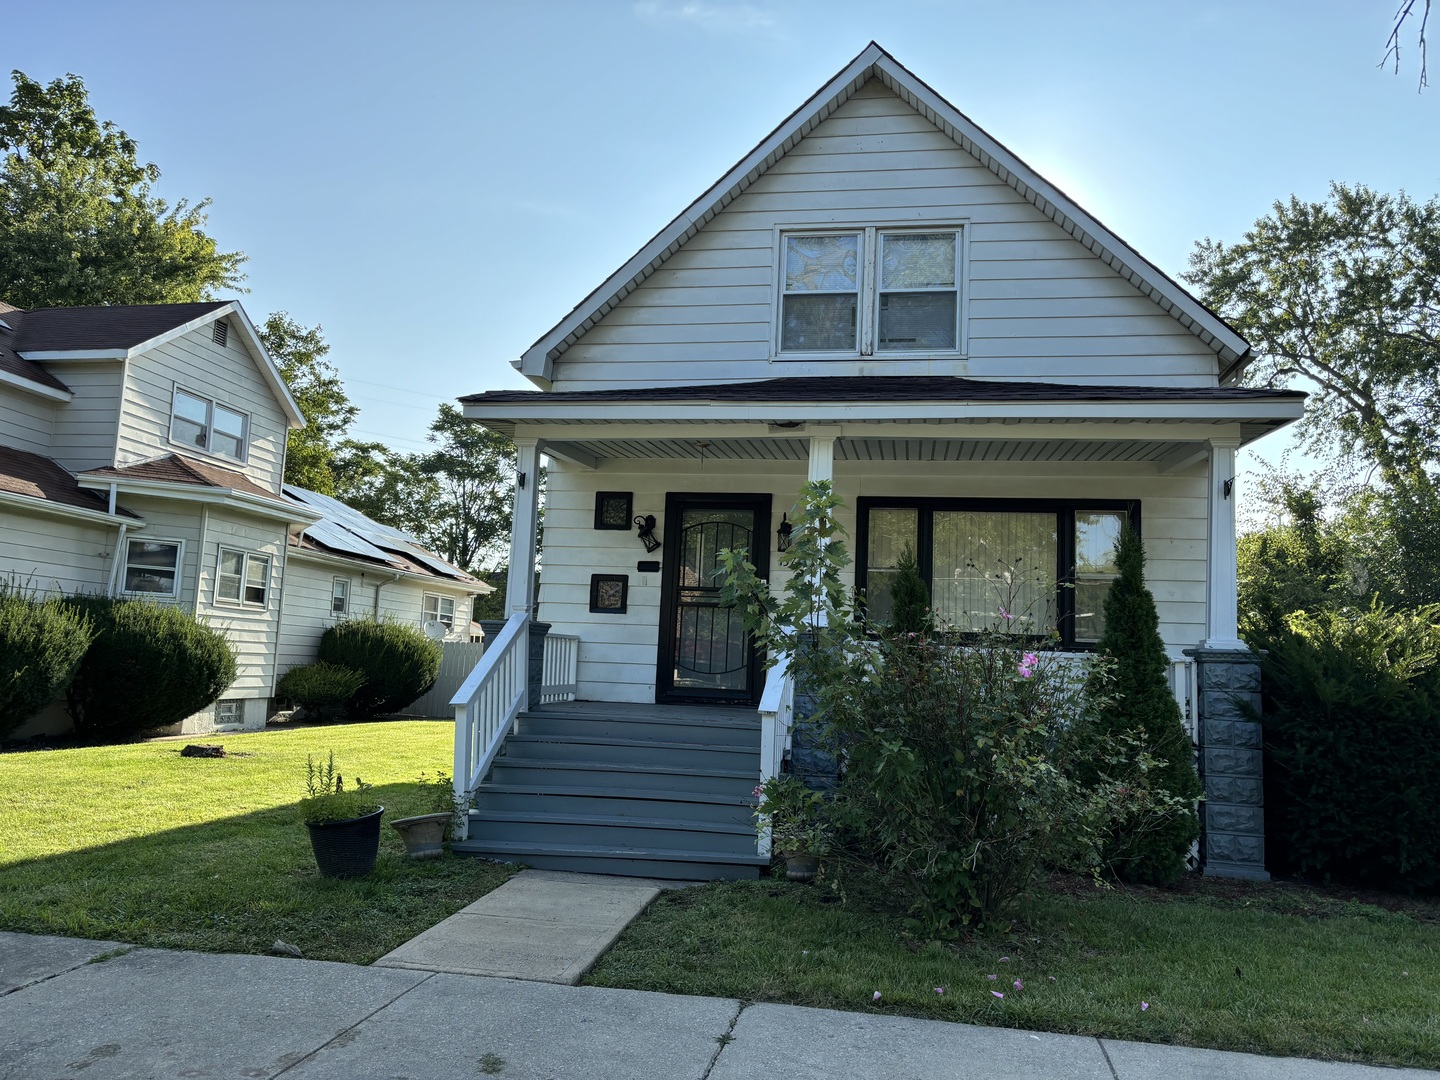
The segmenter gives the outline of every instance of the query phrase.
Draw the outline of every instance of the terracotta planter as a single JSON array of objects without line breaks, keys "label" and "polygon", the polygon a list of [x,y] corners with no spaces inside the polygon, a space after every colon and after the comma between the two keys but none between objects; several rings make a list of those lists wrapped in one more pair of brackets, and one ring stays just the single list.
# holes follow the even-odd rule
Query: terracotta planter
[{"label": "terracotta planter", "polygon": [[380,821],[384,810],[383,806],[369,814],[358,818],[325,822],[306,822],[320,875],[330,877],[351,877],[364,876],[373,870],[378,853]]},{"label": "terracotta planter", "polygon": [[785,856],[787,880],[801,882],[812,882],[818,874],[819,856],[798,854]]},{"label": "terracotta planter", "polygon": [[401,836],[409,857],[419,859],[439,858],[444,854],[443,843],[445,831],[453,816],[445,811],[393,820],[389,824]]}]

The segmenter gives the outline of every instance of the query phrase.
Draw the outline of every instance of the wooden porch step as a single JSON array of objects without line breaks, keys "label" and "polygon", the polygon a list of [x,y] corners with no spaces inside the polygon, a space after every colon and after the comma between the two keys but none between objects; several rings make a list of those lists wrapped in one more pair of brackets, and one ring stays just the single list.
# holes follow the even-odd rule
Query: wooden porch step
[{"label": "wooden porch step", "polygon": [[537,844],[479,839],[458,842],[452,845],[453,850],[500,861],[521,862],[536,868],[672,880],[741,880],[757,878],[770,864],[769,856],[725,855],[688,849],[669,849],[577,844]]},{"label": "wooden porch step", "polygon": [[663,764],[634,764],[589,760],[562,760],[505,753],[495,759],[490,778],[497,783],[543,783],[550,781],[590,786],[639,787],[649,790],[690,791],[741,796],[750,794],[758,780],[758,770],[715,769]]},{"label": "wooden porch step", "polygon": [[625,788],[546,783],[485,783],[474,794],[475,811],[493,810],[532,813],[560,812],[585,814],[602,817],[635,817],[691,822],[714,822],[750,826],[753,798],[748,795],[732,795],[676,790]]},{"label": "wooden porch step", "polygon": [[669,740],[758,749],[760,730],[758,712],[742,709],[710,709],[694,712],[684,707],[637,706],[629,713],[594,708],[597,703],[572,702],[539,707],[521,714],[517,720],[517,732],[522,736],[596,737]]},{"label": "wooden porch step", "polygon": [[666,738],[635,738],[613,737],[586,733],[573,735],[553,734],[512,734],[505,743],[505,756],[531,759],[608,761],[620,764],[647,765],[669,765],[705,769],[727,769],[758,776],[759,756],[758,738],[754,747],[691,741],[676,741]]},{"label": "wooden porch step", "polygon": [[468,836],[477,841],[493,838],[525,845],[604,847],[639,850],[681,850],[725,856],[754,856],[757,835],[749,823],[734,821],[701,821],[617,815],[558,810],[551,812],[485,810],[471,811]]}]

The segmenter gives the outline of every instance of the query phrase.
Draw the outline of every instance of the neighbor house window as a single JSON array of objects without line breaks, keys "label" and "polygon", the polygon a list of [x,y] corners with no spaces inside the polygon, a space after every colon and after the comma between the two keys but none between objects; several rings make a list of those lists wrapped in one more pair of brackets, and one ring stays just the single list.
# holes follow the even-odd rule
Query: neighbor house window
[{"label": "neighbor house window", "polygon": [[244,715],[243,699],[222,699],[216,703],[215,723],[218,726],[243,724]]},{"label": "neighbor house window", "polygon": [[127,544],[123,588],[124,592],[173,597],[178,595],[182,544],[178,541],[132,539]]},{"label": "neighbor house window", "polygon": [[217,455],[240,461],[245,461],[249,416],[210,399],[176,387],[174,392],[170,438],[173,443],[209,451]]},{"label": "neighbor house window", "polygon": [[453,629],[455,618],[455,598],[426,593],[423,597],[423,622],[439,621],[449,629]]},{"label": "neighbor house window", "polygon": [[921,230],[870,228],[864,230],[782,233],[778,345],[780,354],[845,353],[956,352],[960,347],[962,230],[955,228]]},{"label": "neighbor house window", "polygon": [[858,504],[862,561],[859,578],[869,619],[882,624],[890,619],[893,583],[902,554],[909,550],[930,590],[932,609],[940,625],[964,633],[991,631],[1034,638],[1057,633],[1065,646],[1094,644],[1104,631],[1103,602],[1116,573],[1113,548],[1127,519],[1138,527],[1138,506],[1131,504],[1066,502],[897,499],[861,499]]},{"label": "neighbor house window", "polygon": [[263,606],[267,601],[271,558],[267,555],[220,548],[215,591],[216,603],[224,602]]},{"label": "neighbor house window", "polygon": [[331,615],[346,615],[348,611],[348,600],[350,588],[350,578],[335,577],[332,582]]}]

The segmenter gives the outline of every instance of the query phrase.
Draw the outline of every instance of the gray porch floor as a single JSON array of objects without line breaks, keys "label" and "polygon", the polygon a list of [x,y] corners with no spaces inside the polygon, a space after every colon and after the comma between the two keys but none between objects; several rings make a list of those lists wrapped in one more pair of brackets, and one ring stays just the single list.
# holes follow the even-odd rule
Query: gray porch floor
[{"label": "gray porch floor", "polygon": [[529,715],[576,715],[582,713],[601,719],[626,718],[662,722],[675,719],[732,723],[752,721],[759,726],[759,715],[755,706],[690,703],[641,703],[577,700],[544,704],[529,709]]}]

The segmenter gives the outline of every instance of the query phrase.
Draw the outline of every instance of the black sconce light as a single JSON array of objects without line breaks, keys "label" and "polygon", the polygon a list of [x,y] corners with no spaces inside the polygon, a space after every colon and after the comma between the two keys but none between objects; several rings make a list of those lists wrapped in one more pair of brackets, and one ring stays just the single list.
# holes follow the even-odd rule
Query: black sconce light
[{"label": "black sconce light", "polygon": [[647,553],[652,553],[661,547],[661,542],[655,537],[654,530],[657,522],[653,514],[634,517],[634,523],[638,528],[638,537],[644,546]]},{"label": "black sconce light", "polygon": [[792,524],[788,522],[786,514],[782,512],[782,521],[776,531],[776,539],[777,551],[782,553],[787,551],[790,546],[794,529]]}]

